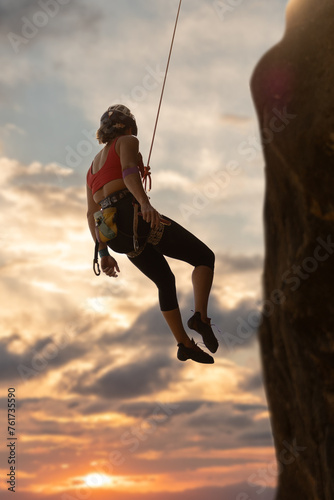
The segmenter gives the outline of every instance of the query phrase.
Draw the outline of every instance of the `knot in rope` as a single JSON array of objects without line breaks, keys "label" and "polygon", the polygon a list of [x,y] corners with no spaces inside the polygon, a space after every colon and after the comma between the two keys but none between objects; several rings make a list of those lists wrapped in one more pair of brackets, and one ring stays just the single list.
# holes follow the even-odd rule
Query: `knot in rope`
[{"label": "knot in rope", "polygon": [[[145,191],[151,191],[152,183],[150,168],[149,164],[148,166],[144,166],[144,173],[142,178],[144,185],[144,187]],[[147,180],[149,185],[148,190],[147,189]]]}]

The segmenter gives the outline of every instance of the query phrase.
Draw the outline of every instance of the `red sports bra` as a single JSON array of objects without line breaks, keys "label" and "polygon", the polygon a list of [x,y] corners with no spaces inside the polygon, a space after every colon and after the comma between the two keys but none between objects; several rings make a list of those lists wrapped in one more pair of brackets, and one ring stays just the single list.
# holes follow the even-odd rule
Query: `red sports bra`
[{"label": "red sports bra", "polygon": [[117,153],[115,148],[118,137],[110,147],[106,160],[104,164],[99,171],[94,174],[93,175],[92,170],[93,162],[87,173],[87,184],[92,191],[93,195],[107,183],[113,180],[122,179],[122,168],[120,158]]}]

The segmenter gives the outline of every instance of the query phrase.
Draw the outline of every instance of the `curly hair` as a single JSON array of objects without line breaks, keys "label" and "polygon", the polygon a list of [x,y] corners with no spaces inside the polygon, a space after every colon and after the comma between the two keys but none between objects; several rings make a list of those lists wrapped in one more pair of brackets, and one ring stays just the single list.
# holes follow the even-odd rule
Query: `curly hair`
[{"label": "curly hair", "polygon": [[118,137],[124,134],[125,131],[130,128],[132,129],[132,134],[136,136],[138,132],[135,119],[128,108],[122,105],[115,105],[110,107],[102,116],[100,122],[100,126],[96,133],[96,137],[100,145],[101,144],[106,144]]}]

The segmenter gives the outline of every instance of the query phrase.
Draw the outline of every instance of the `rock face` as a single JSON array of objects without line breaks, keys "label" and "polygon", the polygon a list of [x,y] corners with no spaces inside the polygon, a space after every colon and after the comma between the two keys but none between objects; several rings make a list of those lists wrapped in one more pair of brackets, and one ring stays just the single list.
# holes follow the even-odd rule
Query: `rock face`
[{"label": "rock face", "polygon": [[277,500],[334,500],[334,0],[291,0],[287,10],[287,29],[282,41],[265,54],[255,69],[251,82],[252,93],[259,119],[265,160],[266,189],[264,213],[266,255],[265,259],[263,320],[259,333],[264,376],[278,463],[278,487]]}]

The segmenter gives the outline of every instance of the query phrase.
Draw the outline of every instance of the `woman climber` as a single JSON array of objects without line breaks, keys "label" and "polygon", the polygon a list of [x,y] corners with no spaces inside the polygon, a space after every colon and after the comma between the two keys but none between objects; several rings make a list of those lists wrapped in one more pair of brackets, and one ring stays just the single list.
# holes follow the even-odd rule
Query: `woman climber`
[{"label": "woman climber", "polygon": [[152,207],[143,187],[140,172],[143,172],[142,158],[139,152],[139,142],[137,138],[137,127],[135,119],[128,108],[122,105],[113,105],[102,115],[97,135],[98,142],[106,145],[95,157],[87,174],[87,194],[88,210],[87,215],[89,227],[94,240],[96,240],[96,224],[94,215],[97,211],[116,206],[117,236],[105,243],[100,242],[98,248],[103,272],[110,277],[117,277],[120,270],[116,261],[108,252],[108,247],[118,253],[124,253],[137,268],[155,283],[158,289],[160,308],[165,319],[177,342],[178,347],[177,358],[182,361],[189,359],[202,363],[214,363],[213,357],[199,347],[187,334],[183,326],[177,298],[174,276],[164,256],[170,257],[184,261],[193,266],[192,280],[194,293],[195,313],[188,321],[188,327],[201,334],[206,347],[213,353],[218,349],[218,342],[212,331],[207,313],[208,301],[213,279],[215,257],[212,251],[196,237],[168,217],[162,216]]}]

